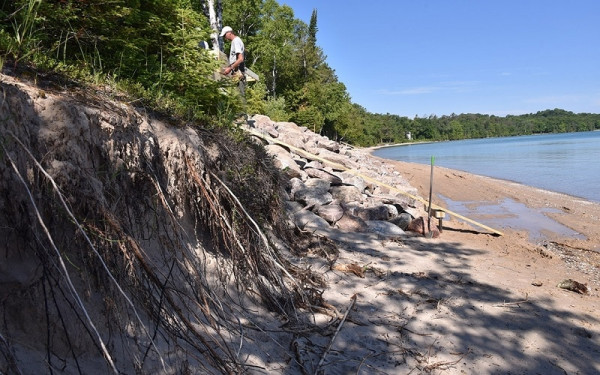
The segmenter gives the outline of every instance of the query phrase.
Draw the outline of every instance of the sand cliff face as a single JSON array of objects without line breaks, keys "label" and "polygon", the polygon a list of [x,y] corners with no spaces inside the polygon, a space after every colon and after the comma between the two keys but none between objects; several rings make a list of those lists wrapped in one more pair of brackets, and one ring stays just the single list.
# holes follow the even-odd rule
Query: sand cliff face
[{"label": "sand cliff face", "polygon": [[[68,94],[40,88],[4,75],[0,76],[0,241],[0,333],[0,372],[42,373],[51,370],[66,373],[135,373],[238,372],[243,366],[243,357],[248,347],[232,349],[245,335],[237,329],[242,321],[264,320],[271,310],[285,316],[294,311],[297,288],[284,273],[281,261],[244,213],[237,198],[222,180],[235,174],[236,157],[225,141],[214,135],[203,138],[198,130],[170,126],[136,109],[92,91]],[[257,164],[252,166],[253,151],[250,147],[243,155],[254,169],[252,179],[265,175],[265,181],[277,180]],[[279,186],[264,184],[251,200],[268,199]],[[272,221],[268,208],[259,214]]]},{"label": "sand cliff face", "polygon": [[[249,134],[245,147],[214,132],[168,124],[139,109],[110,98],[107,93],[90,89],[50,90],[2,74],[0,78],[0,210],[0,314],[3,318],[0,328],[0,370],[7,373],[59,371],[63,373],[185,373],[190,372],[237,373],[254,366],[263,367],[275,358],[282,363],[294,356],[291,344],[299,332],[316,329],[309,313],[331,308],[322,297],[325,281],[304,265],[296,266],[297,256],[316,246],[322,250],[323,259],[334,261],[337,246],[323,238],[324,234],[340,241],[347,232],[360,232],[371,242],[405,233],[386,219],[398,216],[398,209],[415,210],[412,199],[393,195],[387,189],[352,175],[338,173],[280,147],[259,147]],[[381,180],[399,182],[403,189],[415,193],[401,176],[363,153],[337,144],[292,123],[279,124],[278,137]],[[324,185],[335,194],[335,205],[321,204],[310,187]],[[335,232],[312,233],[318,222]],[[302,365],[297,360],[287,368],[301,371]],[[264,329],[278,330],[265,341]],[[278,329],[282,319],[295,328]],[[355,221],[340,220],[338,210]],[[310,206],[299,212],[297,202]],[[343,193],[343,188],[352,189],[354,194]],[[304,193],[292,187],[302,184]],[[259,116],[266,125],[275,123]],[[331,226],[316,213],[330,220]]]}]

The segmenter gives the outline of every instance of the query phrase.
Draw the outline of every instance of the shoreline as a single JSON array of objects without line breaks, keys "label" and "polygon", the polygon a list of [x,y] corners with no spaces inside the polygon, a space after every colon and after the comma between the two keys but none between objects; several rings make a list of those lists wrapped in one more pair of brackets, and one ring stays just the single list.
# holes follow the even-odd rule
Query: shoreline
[{"label": "shoreline", "polygon": [[394,147],[401,146],[405,146],[421,144],[437,143],[442,142],[446,142],[444,141],[419,141],[415,142],[407,142],[392,144],[386,144],[369,147],[363,148],[361,149],[367,152],[372,156],[377,157],[377,156],[372,155],[372,152],[379,149]]},{"label": "shoreline", "polygon": [[[445,198],[458,202],[466,202],[474,210],[484,205],[498,204],[504,200],[510,199],[523,205],[536,212],[541,212],[546,216],[560,224],[586,237],[585,239],[559,235],[548,230],[544,234],[548,241],[556,241],[580,248],[584,248],[588,250],[600,251],[600,228],[592,223],[600,221],[600,203],[586,199],[522,184],[517,182],[468,173],[463,171],[441,167],[435,167],[434,172],[433,203],[445,207],[449,206]],[[391,165],[416,189],[422,197],[427,197],[429,193],[430,165],[404,162],[381,158],[371,154],[371,156]],[[503,231],[527,233],[531,230],[528,226],[521,227],[502,228]],[[513,212],[504,212],[500,214],[488,214],[487,218],[500,219],[504,216],[519,215]]]},{"label": "shoreline", "polygon": [[[385,144],[364,149],[373,156],[385,159],[417,163],[430,166],[430,156],[436,156],[436,167],[441,166],[466,172],[521,184],[568,195],[600,204],[600,196],[594,187],[600,184],[600,164],[587,161],[595,158],[598,154],[597,143],[600,139],[595,132],[574,132],[572,133],[540,134],[522,136],[502,137],[503,141],[489,141],[485,139],[472,139],[456,141],[430,142],[408,149]],[[504,141],[508,148],[502,151]]]}]

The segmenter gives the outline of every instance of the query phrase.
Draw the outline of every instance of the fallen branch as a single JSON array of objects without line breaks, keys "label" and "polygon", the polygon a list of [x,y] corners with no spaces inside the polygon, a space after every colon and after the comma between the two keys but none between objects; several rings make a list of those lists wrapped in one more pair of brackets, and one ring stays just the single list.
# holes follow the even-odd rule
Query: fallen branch
[{"label": "fallen branch", "polygon": [[466,353],[464,353],[461,357],[454,361],[441,361],[428,365],[423,368],[423,370],[427,372],[431,372],[432,370],[437,369],[444,366],[449,366],[457,364],[471,352],[471,349],[468,349]]},{"label": "fallen branch", "polygon": [[526,293],[526,296],[524,300],[512,302],[504,302],[501,304],[493,305],[493,307],[505,307],[516,306],[520,307],[520,304],[526,303],[530,302],[528,300],[528,296]]},{"label": "fallen branch", "polygon": [[335,333],[325,351],[315,370],[314,374],[317,375],[318,372],[323,363],[337,336],[340,331],[342,326],[346,320],[347,317],[351,309],[353,308],[357,298],[357,294],[354,294],[351,298],[351,303],[347,310],[346,311],[340,323],[337,328]]}]

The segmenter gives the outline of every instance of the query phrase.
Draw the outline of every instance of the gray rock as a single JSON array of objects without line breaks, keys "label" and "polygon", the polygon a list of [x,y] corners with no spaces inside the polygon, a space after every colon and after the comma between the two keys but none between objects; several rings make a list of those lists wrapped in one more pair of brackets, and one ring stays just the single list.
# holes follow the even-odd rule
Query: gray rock
[{"label": "gray rock", "polygon": [[341,219],[336,222],[334,226],[339,229],[343,231],[350,232],[364,232],[368,231],[368,226],[365,221],[356,216],[353,215],[347,212],[345,212]]},{"label": "gray rock", "polygon": [[306,129],[305,127],[301,127],[296,124],[292,122],[275,122],[275,126],[278,130],[282,132],[284,131],[287,133],[303,133],[307,130]]},{"label": "gray rock", "polygon": [[297,134],[286,133],[280,132],[278,139],[287,144],[294,147],[302,150],[306,150],[306,145],[302,137]]},{"label": "gray rock", "polygon": [[384,205],[377,205],[379,206],[363,208],[358,207],[355,212],[355,215],[366,221],[373,221],[380,220],[387,221],[389,218],[389,213],[388,208]]},{"label": "gray rock", "polygon": [[314,168],[305,168],[304,170],[310,178],[311,177],[326,180],[331,184],[329,185],[340,185],[342,184],[342,180],[337,176],[333,174],[322,169]]},{"label": "gray rock", "polygon": [[353,165],[349,159],[343,156],[325,149],[318,149],[318,155],[324,159],[339,165],[343,167],[344,169],[327,164],[336,170],[342,171],[346,169],[353,169]]},{"label": "gray rock", "polygon": [[324,179],[316,178],[310,178],[305,181],[305,186],[308,188],[316,190],[323,192],[327,192],[330,188],[331,186],[330,182]]},{"label": "gray rock", "polygon": [[260,115],[256,115],[252,116],[253,124],[255,128],[260,129],[267,127],[273,127],[275,124],[275,122],[271,120],[268,116]]},{"label": "gray rock", "polygon": [[309,178],[304,184],[304,188],[295,191],[293,196],[295,201],[302,203],[306,206],[312,206],[310,207],[326,205],[332,202],[333,198],[331,194],[328,192],[330,185],[328,181],[315,178]]},{"label": "gray rock", "polygon": [[343,208],[339,205],[329,204],[330,205],[321,206],[316,210],[316,214],[325,219],[328,223],[333,224],[340,220],[343,216],[344,212]]},{"label": "gray rock", "polygon": [[341,202],[360,202],[363,200],[363,196],[358,188],[354,186],[349,186],[343,185],[341,186],[335,186],[331,187],[330,191],[334,199],[335,199]]},{"label": "gray rock", "polygon": [[293,201],[295,198],[295,193],[298,191],[306,189],[306,187],[303,181],[299,178],[292,178],[290,181],[290,197]]},{"label": "gray rock", "polygon": [[400,214],[399,213],[397,209],[394,205],[390,204],[385,204],[385,206],[388,210],[388,220],[396,217]]},{"label": "gray rock", "polygon": [[330,204],[333,200],[331,194],[327,192],[323,194],[317,191],[307,189],[299,191],[295,193],[295,197],[294,197],[296,201],[301,203],[309,207],[316,207],[325,205]]},{"label": "gray rock", "polygon": [[327,150],[335,153],[339,153],[340,148],[338,143],[330,140],[325,137],[321,137],[317,142],[317,147],[319,148],[323,148]]},{"label": "gray rock", "polygon": [[392,223],[400,228],[405,231],[407,230],[410,224],[413,219],[411,215],[407,213],[402,213],[397,216],[389,220],[387,220],[391,223]]},{"label": "gray rock", "polygon": [[387,221],[373,220],[375,221],[365,221],[368,227],[368,231],[374,233],[378,234],[379,236],[386,237],[396,237],[401,236],[406,234],[402,229],[395,225]]},{"label": "gray rock", "polygon": [[307,210],[301,210],[296,212],[293,216],[293,220],[296,226],[297,226],[301,229],[310,229],[329,228],[330,226],[328,222],[324,219],[320,217],[312,212]]},{"label": "gray rock", "polygon": [[344,184],[356,186],[362,194],[363,193],[367,187],[367,184],[364,179],[350,172],[345,171],[347,172],[343,172],[339,173],[339,176],[342,180]]},{"label": "gray rock", "polygon": [[276,167],[284,171],[289,172],[288,174],[292,177],[299,177],[301,174],[301,170],[299,166],[291,156],[289,152],[284,148],[280,146],[276,145],[267,145],[265,148],[267,152],[275,158],[274,163]]},{"label": "gray rock", "polygon": [[307,163],[306,163],[305,167],[308,168],[315,168],[322,169],[324,168],[322,163],[316,160],[314,160]]},{"label": "gray rock", "polygon": [[302,209],[303,207],[300,203],[292,201],[285,201],[284,206],[284,208],[287,214],[291,216]]}]

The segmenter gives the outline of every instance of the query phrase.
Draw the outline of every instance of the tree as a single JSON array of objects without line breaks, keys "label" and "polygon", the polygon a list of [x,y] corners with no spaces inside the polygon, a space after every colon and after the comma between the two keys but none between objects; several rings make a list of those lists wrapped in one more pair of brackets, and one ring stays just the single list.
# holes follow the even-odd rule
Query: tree
[{"label": "tree", "polygon": [[212,47],[216,55],[219,56],[219,52],[224,50],[224,44],[223,40],[219,36],[220,31],[223,27],[222,16],[222,9],[221,0],[217,0],[216,8],[215,5],[215,0],[203,0],[202,5],[205,14],[208,18],[210,26],[212,32],[210,36]]},{"label": "tree", "polygon": [[274,0],[266,0],[261,11],[261,27],[253,41],[253,62],[264,75],[269,95],[275,97],[285,89],[285,82],[281,82],[281,87],[278,87],[281,77],[287,74],[289,75],[294,69],[294,63],[290,61],[293,54],[295,31],[298,21],[294,19],[293,10],[288,6],[281,6]]}]

